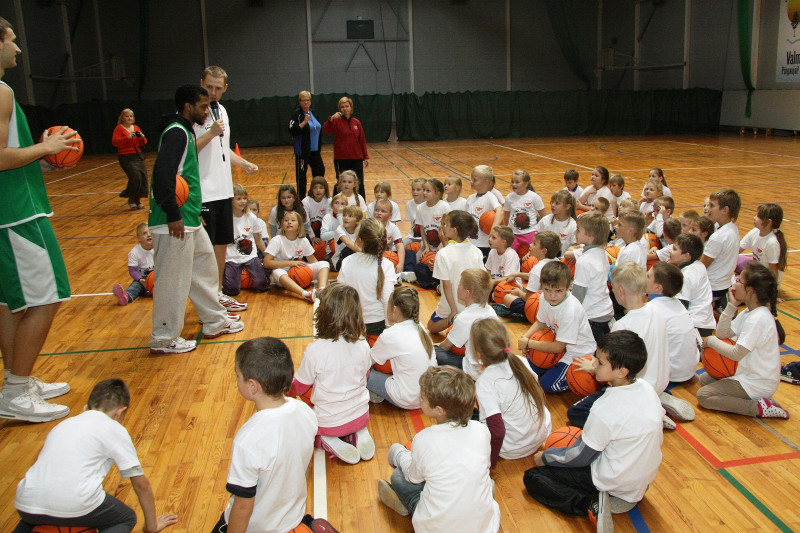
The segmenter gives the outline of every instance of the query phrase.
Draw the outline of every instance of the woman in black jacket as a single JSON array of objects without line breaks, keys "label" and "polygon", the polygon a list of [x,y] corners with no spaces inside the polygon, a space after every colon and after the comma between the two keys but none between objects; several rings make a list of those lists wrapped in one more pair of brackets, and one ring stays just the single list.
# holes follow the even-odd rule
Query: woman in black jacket
[{"label": "woman in black jacket", "polygon": [[293,137],[296,166],[296,189],[301,200],[306,195],[307,189],[306,173],[309,166],[312,171],[312,176],[325,176],[325,168],[321,155],[321,125],[311,110],[311,94],[307,91],[301,91],[298,97],[299,106],[292,113],[289,124],[289,131]]}]

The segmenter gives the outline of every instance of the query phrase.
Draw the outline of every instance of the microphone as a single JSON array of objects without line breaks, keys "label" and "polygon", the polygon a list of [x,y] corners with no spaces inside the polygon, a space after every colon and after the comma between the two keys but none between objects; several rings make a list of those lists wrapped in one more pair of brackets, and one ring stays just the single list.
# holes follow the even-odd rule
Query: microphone
[{"label": "microphone", "polygon": [[[220,120],[219,107],[219,105],[217,101],[211,101],[209,105],[210,105],[210,111],[213,119],[216,121]],[[223,137],[224,133],[220,133],[219,137]]]}]

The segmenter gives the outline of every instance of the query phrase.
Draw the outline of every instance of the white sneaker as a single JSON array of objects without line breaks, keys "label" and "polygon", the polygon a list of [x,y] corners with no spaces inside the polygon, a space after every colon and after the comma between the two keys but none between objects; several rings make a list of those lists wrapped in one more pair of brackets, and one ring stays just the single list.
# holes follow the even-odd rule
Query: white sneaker
[{"label": "white sneaker", "polygon": [[151,354],[173,354],[190,352],[196,349],[196,341],[185,340],[181,337],[177,337],[171,341],[168,345],[154,346],[150,345],[150,350]]},{"label": "white sneaker", "polygon": [[65,394],[70,391],[70,385],[64,382],[46,383],[38,378],[30,376],[28,386],[29,390],[36,392],[43,400],[51,399]]},{"label": "white sneaker", "polygon": [[379,497],[382,503],[402,516],[408,516],[409,512],[396,493],[390,483],[382,479],[378,481]]},{"label": "white sneaker", "polygon": [[695,412],[692,406],[686,401],[676,397],[666,392],[662,392],[659,396],[662,406],[670,417],[678,420],[679,421],[691,421],[695,419]]},{"label": "white sneaker", "polygon": [[790,417],[789,413],[771,398],[761,398],[758,402],[759,411],[758,418],[776,418],[789,419]]},{"label": "white sneaker", "polygon": [[221,305],[223,305],[228,312],[239,312],[247,310],[248,304],[246,303],[240,302],[231,297],[221,293],[219,295],[219,301]]},{"label": "white sneaker", "polygon": [[369,391],[369,399],[370,403],[379,404],[377,403],[382,403],[385,399],[385,398],[371,391]]},{"label": "white sneaker", "polygon": [[375,453],[375,445],[374,441],[369,433],[367,428],[364,428],[356,433],[356,447],[362,460],[369,460],[373,458]]},{"label": "white sneaker", "polygon": [[404,282],[414,283],[417,279],[415,272],[409,271],[404,271],[399,274],[399,279]]},{"label": "white sneaker", "polygon": [[208,339],[212,339],[226,334],[231,334],[239,332],[244,329],[244,322],[238,321],[227,320],[225,324],[222,329],[216,332],[212,333],[204,333],[204,338]]},{"label": "white sneaker", "polygon": [[354,446],[337,437],[321,436],[322,448],[331,453],[343,461],[349,464],[357,464],[361,458],[359,450]]},{"label": "white sneaker", "polygon": [[59,419],[68,415],[70,411],[69,407],[51,403],[45,401],[34,391],[29,388],[26,392],[16,397],[9,400],[4,396],[0,401],[0,418],[33,422],[47,422]]},{"label": "white sneaker", "polygon": [[676,423],[667,416],[665,414],[662,419],[662,423],[663,429],[670,430],[675,430],[676,428]]}]

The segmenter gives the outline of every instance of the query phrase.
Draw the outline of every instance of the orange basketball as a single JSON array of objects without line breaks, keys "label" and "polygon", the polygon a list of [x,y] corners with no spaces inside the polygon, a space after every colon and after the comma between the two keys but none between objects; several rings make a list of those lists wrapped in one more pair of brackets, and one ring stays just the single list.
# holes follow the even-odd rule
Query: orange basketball
[{"label": "orange basketball", "polygon": [[606,254],[610,265],[615,265],[618,256],[620,251],[620,248],[616,246],[609,246],[605,248]]},{"label": "orange basketball", "polygon": [[[703,352],[701,358],[702,363],[707,373],[713,378],[718,379],[734,376],[739,363],[723,356],[708,346]],[[723,342],[732,345],[736,343],[730,339],[724,339]]]},{"label": "orange basketball", "polygon": [[[466,351],[465,345],[461,347],[452,346],[450,349],[450,352],[456,355],[463,356],[465,355],[465,351]],[[445,332],[445,336],[447,337],[452,329],[453,326],[450,326]]]},{"label": "orange basketball", "polygon": [[365,337],[370,347],[373,347],[379,336],[380,335],[371,334],[367,334],[366,337]]},{"label": "orange basketball", "polygon": [[534,323],[536,320],[536,315],[538,314],[539,304],[541,293],[535,293],[529,295],[525,303],[524,311],[526,317],[530,323]]},{"label": "orange basketball", "polygon": [[[540,368],[545,369],[551,368],[561,359],[565,352],[555,353],[546,352],[533,349],[529,349],[527,355],[529,360],[535,365]],[[543,342],[551,342],[556,340],[555,333],[548,328],[538,331],[531,335],[530,339]]]},{"label": "orange basketball", "polygon": [[435,263],[436,252],[434,251],[431,251],[424,253],[420,260],[421,263],[427,265],[429,261],[434,261]]},{"label": "orange basketball", "polygon": [[246,268],[243,268],[241,272],[241,283],[240,287],[243,289],[247,289],[252,287],[253,283],[252,279],[249,272]]},{"label": "orange basketball", "polygon": [[145,286],[146,290],[152,294],[154,291],[154,271],[150,271],[152,272],[148,273],[145,279]]},{"label": "orange basketball", "polygon": [[493,225],[496,212],[493,210],[484,213],[480,216],[479,223],[480,230],[484,233],[488,235],[491,231]]},{"label": "orange basketball", "polygon": [[311,401],[311,397],[313,393],[314,390],[313,385],[308,391],[297,397],[299,399],[308,405],[313,408],[314,406],[313,402]]},{"label": "orange basketball", "polygon": [[416,254],[421,248],[421,243],[418,241],[413,241],[406,247],[406,251],[409,252]]},{"label": "orange basketball", "polygon": [[538,262],[538,260],[536,257],[530,256],[522,263],[520,267],[520,271],[524,273],[529,273],[532,269]]},{"label": "orange basketball", "polygon": [[399,258],[397,253],[392,251],[387,251],[385,252],[384,252],[383,256],[388,259],[389,259],[396,267],[399,261]]},{"label": "orange basketball", "polygon": [[494,302],[498,304],[502,304],[506,295],[513,289],[518,288],[516,284],[511,282],[505,281],[499,283],[496,285],[492,295]]},{"label": "orange basketball", "polygon": [[655,263],[659,261],[658,258],[651,258],[653,259],[648,259],[646,265],[646,270],[650,270]]},{"label": "orange basketball", "polygon": [[45,525],[37,525],[31,530],[35,533],[96,533],[96,528],[85,526],[67,526]]},{"label": "orange basketball", "polygon": [[[78,151],[65,149],[56,154],[44,156],[45,161],[52,166],[58,168],[63,168],[75,165],[81,159],[84,149],[84,144],[80,135],[76,132],[70,139],[70,146],[78,148]],[[47,129],[48,134],[52,135],[57,133],[61,130],[63,126],[54,126]],[[68,127],[64,133],[68,134],[76,130],[74,130]],[[44,132],[40,138],[41,143],[44,138]]]},{"label": "orange basketball", "polygon": [[323,241],[313,245],[314,251],[314,257],[320,261],[324,260],[327,250],[327,243]]},{"label": "orange basketball", "polygon": [[313,278],[313,273],[311,269],[308,265],[304,264],[303,265],[291,267],[288,271],[289,277],[302,288],[307,288],[312,284]]},{"label": "orange basketball", "polygon": [[577,209],[576,212],[576,216],[580,216],[582,214],[586,213],[587,211],[581,209]]},{"label": "orange basketball", "polygon": [[333,253],[335,252],[335,244],[334,239],[330,239],[332,240],[328,241],[328,245],[330,249],[330,252]]},{"label": "orange basketball", "polygon": [[661,244],[659,238],[653,233],[649,233],[649,231],[646,235],[648,242],[648,251],[653,247],[661,249]]},{"label": "orange basketball", "polygon": [[562,258],[561,261],[562,262],[567,265],[570,270],[571,276],[571,278],[574,278],[576,264],[574,259]]},{"label": "orange basketball", "polygon": [[189,193],[189,188],[187,183],[183,177],[179,175],[176,175],[176,185],[175,189],[176,193],[176,202],[179,207],[183,206],[188,199]]},{"label": "orange basketball", "polygon": [[553,431],[547,438],[544,444],[544,449],[548,449],[552,447],[569,447],[575,442],[582,433],[582,429],[574,426],[564,426]]},{"label": "orange basketball", "polygon": [[[596,380],[592,374],[584,371],[577,371],[577,366],[574,360],[567,370],[566,378],[568,386],[572,392],[581,397],[587,396],[599,390],[602,386]],[[582,359],[591,359],[591,356],[583,356]]]},{"label": "orange basketball", "polygon": [[521,260],[529,251],[529,245],[524,243],[518,247],[517,252],[518,256]]},{"label": "orange basketball", "polygon": [[373,369],[383,373],[385,374],[392,375],[393,371],[391,365],[391,361],[388,361],[383,364],[379,365],[380,364],[375,364],[373,365]]}]

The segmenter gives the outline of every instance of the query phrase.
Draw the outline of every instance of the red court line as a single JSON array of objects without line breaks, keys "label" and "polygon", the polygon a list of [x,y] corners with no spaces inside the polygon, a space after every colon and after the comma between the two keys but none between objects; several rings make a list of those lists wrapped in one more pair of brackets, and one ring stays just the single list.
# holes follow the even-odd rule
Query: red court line
[{"label": "red court line", "polygon": [[409,411],[416,433],[418,433],[426,427],[422,419],[421,415],[421,411],[419,409],[415,409]]},{"label": "red court line", "polygon": [[693,436],[680,424],[676,424],[676,432],[685,440],[703,457],[716,469],[735,466],[740,466],[778,461],[782,460],[800,458],[800,452],[795,452],[765,456],[724,461],[719,459]]}]

